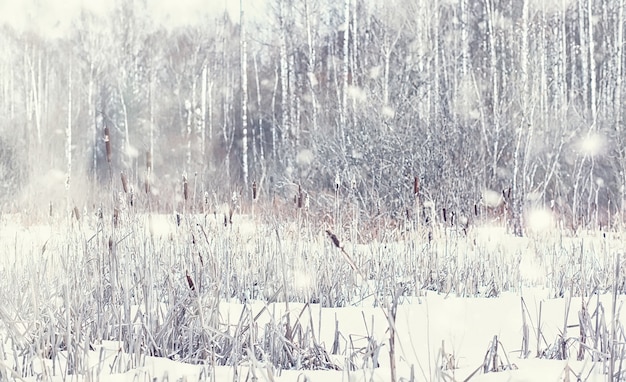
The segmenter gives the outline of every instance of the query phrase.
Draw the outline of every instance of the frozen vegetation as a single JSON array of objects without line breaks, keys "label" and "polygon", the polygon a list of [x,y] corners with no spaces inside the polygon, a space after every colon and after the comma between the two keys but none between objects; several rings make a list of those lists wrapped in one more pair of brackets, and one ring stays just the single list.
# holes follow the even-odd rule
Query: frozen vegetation
[{"label": "frozen vegetation", "polygon": [[301,209],[290,219],[272,222],[268,211],[251,210],[249,215],[233,215],[231,224],[220,214],[149,214],[123,210],[113,226],[95,211],[66,220],[32,223],[27,216],[3,215],[0,230],[3,257],[0,266],[1,379],[6,380],[70,380],[113,381],[160,380],[243,381],[252,379],[269,381],[322,380],[379,381],[526,380],[610,380],[609,373],[621,378],[625,336],[621,311],[623,299],[623,238],[617,233],[585,233],[572,238],[550,229],[519,239],[497,226],[473,227],[465,231],[452,227],[415,228],[363,244],[337,239],[340,249]]},{"label": "frozen vegetation", "polygon": [[258,0],[173,0],[43,1],[0,1],[0,274],[0,381],[491,381],[624,381],[626,335],[621,311],[626,289],[624,246],[626,191],[624,1],[598,0]]}]

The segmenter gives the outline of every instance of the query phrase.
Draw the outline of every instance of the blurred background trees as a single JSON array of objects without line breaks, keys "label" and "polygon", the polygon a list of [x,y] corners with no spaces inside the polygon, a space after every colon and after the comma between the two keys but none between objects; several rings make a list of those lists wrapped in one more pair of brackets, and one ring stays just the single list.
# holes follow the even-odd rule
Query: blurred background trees
[{"label": "blurred background trees", "polygon": [[[626,173],[623,124],[624,6],[621,1],[597,0],[540,1],[536,0],[343,0],[268,0],[261,11],[242,2],[244,13],[209,15],[200,22],[171,28],[155,21],[142,0],[120,0],[105,15],[83,10],[67,34],[50,36],[34,28],[2,27],[0,38],[5,53],[0,59],[0,153],[1,201],[14,208],[25,201],[50,201],[68,196],[77,203],[95,203],[87,196],[112,186],[124,171],[137,193],[147,191],[166,208],[174,208],[176,192],[183,176],[193,182],[199,203],[204,192],[227,201],[234,192],[251,199],[253,182],[258,185],[260,199],[293,198],[294,184],[306,191],[311,208],[330,210],[335,192],[350,197],[364,218],[383,216],[398,220],[424,218],[422,206],[431,206],[438,217],[446,210],[463,219],[484,219],[488,214],[504,215],[513,232],[523,234],[524,211],[537,206],[552,209],[564,225],[571,228],[614,225],[622,222]],[[108,164],[103,142],[105,126],[109,131],[114,154]],[[418,177],[419,205],[414,201],[414,177]],[[239,15],[245,15],[245,28],[241,28]]]}]

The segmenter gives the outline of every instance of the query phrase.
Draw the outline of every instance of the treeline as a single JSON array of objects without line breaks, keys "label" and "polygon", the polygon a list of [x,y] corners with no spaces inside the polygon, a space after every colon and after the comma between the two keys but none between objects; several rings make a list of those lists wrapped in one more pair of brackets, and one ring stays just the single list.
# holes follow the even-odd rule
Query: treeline
[{"label": "treeline", "polygon": [[[567,227],[616,225],[622,222],[626,181],[623,122],[624,6],[621,1],[597,0],[540,1],[404,0],[379,1],[271,0],[263,16],[244,3],[239,19],[225,13],[194,25],[172,29],[153,23],[142,1],[118,1],[114,11],[104,16],[83,12],[71,34],[60,38],[5,26],[0,35],[5,53],[0,59],[0,118],[3,201],[12,203],[22,194],[36,200],[80,197],[108,187],[124,172],[137,193],[146,190],[173,206],[183,176],[194,182],[195,192],[226,200],[234,192],[250,199],[254,182],[261,198],[292,198],[299,185],[314,208],[327,209],[335,192],[351,197],[365,219],[383,215],[393,219],[418,218],[425,203],[439,214],[445,209],[470,220],[490,214],[504,214],[515,232],[523,233],[523,211],[535,207],[551,208]],[[112,154],[108,162],[104,142],[104,129],[108,128]]]}]

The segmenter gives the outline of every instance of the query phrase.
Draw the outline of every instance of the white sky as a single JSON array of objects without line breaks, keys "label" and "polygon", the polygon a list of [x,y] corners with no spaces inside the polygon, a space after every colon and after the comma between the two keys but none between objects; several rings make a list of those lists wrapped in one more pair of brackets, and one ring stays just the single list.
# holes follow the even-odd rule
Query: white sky
[{"label": "white sky", "polygon": [[[9,25],[18,30],[35,30],[50,37],[62,36],[71,28],[73,20],[79,16],[81,7],[86,9],[98,15],[105,15],[115,7],[116,3],[125,0],[0,0],[0,25]],[[237,22],[239,18],[239,1],[235,0],[147,0],[148,13],[157,23],[172,27],[196,23],[209,17],[221,16],[223,10],[227,9],[233,21]],[[249,15],[259,11],[258,1],[247,0],[245,6]]]}]

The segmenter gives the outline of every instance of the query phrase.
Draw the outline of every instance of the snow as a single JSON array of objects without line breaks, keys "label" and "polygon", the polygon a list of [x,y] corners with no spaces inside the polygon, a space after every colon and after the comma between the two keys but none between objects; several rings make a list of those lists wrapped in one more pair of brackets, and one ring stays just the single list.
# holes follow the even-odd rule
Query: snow
[{"label": "snow", "polygon": [[[610,292],[585,298],[571,297],[567,290],[562,298],[556,298],[551,273],[568,262],[567,258],[544,258],[546,249],[559,243],[578,255],[582,246],[599,263],[603,246],[610,252],[620,247],[620,239],[595,235],[572,238],[521,238],[509,236],[503,227],[473,227],[471,241],[456,237],[456,262],[480,261],[483,253],[500,253],[483,261],[507,263],[518,261],[519,285],[492,298],[465,297],[422,289],[417,295],[400,296],[394,328],[397,334],[395,353],[397,375],[407,381],[413,372],[417,380],[445,380],[444,374],[462,380],[472,375],[483,363],[495,337],[499,342],[498,358],[506,370],[487,373],[480,371],[471,377],[472,381],[556,381],[581,375],[588,381],[606,380],[606,362],[592,363],[588,354],[584,360],[577,361],[580,307],[585,303],[590,313],[601,307],[604,312],[603,322],[610,326],[612,299]],[[222,300],[219,304],[219,319],[233,337],[242,317],[254,317],[254,326],[262,338],[265,331],[289,322],[293,327],[296,323],[328,353],[329,360],[342,370],[280,370],[258,355],[248,358],[236,367],[214,365],[209,357],[204,365],[193,365],[170,359],[124,352],[125,343],[112,341],[95,341],[86,353],[88,361],[69,381],[149,381],[174,380],[245,381],[254,377],[263,381],[389,381],[391,373],[387,297],[381,296],[378,302],[371,294],[343,307],[327,308],[315,303],[281,302]],[[70,232],[80,231],[87,239],[97,232],[84,227],[63,227],[44,224],[24,224],[20,215],[3,215],[0,224],[0,249],[6,254],[0,262],[0,273],[7,275],[21,268],[41,269],[33,261],[47,261],[52,267],[51,276],[63,285],[63,264],[55,262],[55,249],[63,248]],[[13,311],[15,305],[9,305],[0,312],[0,373],[6,376],[20,358],[13,348],[9,327],[27,337],[32,330],[27,320],[28,312]],[[62,363],[68,352],[61,350],[55,369],[51,359],[35,356],[31,374],[19,380],[67,381]],[[178,234],[173,215],[151,215],[138,222],[147,238],[163,235],[163,240],[170,240]],[[244,236],[245,248],[254,249],[252,242],[266,231],[249,215],[234,215],[232,237]],[[289,259],[288,269],[294,280],[293,286],[307,295],[313,289],[320,275]],[[345,244],[359,262],[366,251],[377,253],[384,244],[386,252],[402,261],[401,252],[407,243]],[[561,336],[572,339],[567,361],[536,358],[537,350],[547,351]],[[524,316],[529,327],[529,358],[523,358],[521,352]],[[199,223],[209,221],[206,229],[217,228],[222,222],[191,215],[188,220]],[[63,311],[66,302],[60,293],[49,304],[49,309]],[[129,318],[147,314],[143,305],[132,305]],[[136,321],[133,330],[139,335],[146,324]],[[160,313],[168,311],[167,302],[158,304]],[[245,266],[246,262],[233,259],[233,266]],[[155,320],[163,324],[167,317],[161,313]],[[330,354],[337,337],[338,354]],[[616,298],[618,308],[625,301],[624,295]],[[210,306],[210,300],[198,300],[200,306]],[[539,326],[542,337],[537,344],[536,330]],[[540,219],[545,219],[546,211],[536,211]],[[369,284],[362,281],[355,286],[366,289]],[[621,326],[624,317],[620,314],[617,321]],[[275,291],[265,291],[266,298]],[[586,345],[594,346],[591,338]],[[447,237],[454,238],[452,230]]]},{"label": "snow", "polygon": [[[442,349],[452,355],[456,369],[449,371],[458,378],[465,378],[481,365],[493,335],[497,336],[511,363],[515,365],[516,369],[475,376],[474,381],[537,381],[562,380],[568,367],[578,374],[582,371],[591,374],[592,378],[587,380],[603,380],[602,367],[598,365],[593,371],[589,362],[530,359],[519,359],[519,348],[521,340],[521,330],[520,295],[506,294],[496,299],[482,299],[452,298],[432,293],[402,305],[399,310],[396,327],[399,334],[398,373],[408,379],[412,362],[415,366],[417,380],[431,379],[438,371],[429,366],[441,353]],[[341,348],[350,346],[347,339],[353,341],[355,347],[365,347],[368,337],[377,338],[382,344],[379,356],[380,367],[357,370],[332,371],[288,370],[278,371],[260,361],[255,361],[237,368],[242,381],[248,373],[254,373],[262,380],[291,381],[306,377],[310,381],[388,381],[390,372],[388,346],[384,341],[387,324],[381,309],[358,307],[327,309],[312,305],[310,317],[313,325],[321,327],[320,342],[328,345],[332,343],[336,317],[343,337]],[[123,381],[152,380],[156,378],[176,380],[200,380],[202,375],[210,380],[209,375],[213,374],[216,380],[232,380],[234,368],[205,365],[190,365],[166,359],[146,356],[143,364],[127,371],[110,374],[121,357],[121,344],[109,341],[105,341],[90,351],[89,373],[101,381]],[[542,291],[537,290],[525,296],[531,309],[536,308],[539,301],[543,301],[543,314],[551,319],[545,319],[543,328],[545,336],[549,341],[557,336],[565,307],[565,299],[546,299]],[[242,309],[241,305],[230,303],[222,307],[231,322],[235,322]],[[303,309],[303,304],[290,304],[291,311],[297,313]],[[256,302],[251,305],[255,314],[263,308],[261,303]],[[281,310],[282,304],[277,304],[267,311]],[[366,362],[358,357],[354,360],[357,366]],[[259,322],[259,327],[269,318],[266,314]],[[62,376],[57,376],[49,381],[63,381]],[[577,322],[572,314],[568,319],[571,324]],[[25,379],[35,381],[35,376]]]},{"label": "snow", "polygon": [[497,207],[502,204],[503,200],[502,196],[499,192],[492,190],[485,189],[482,194],[482,198],[485,205],[493,208]]},{"label": "snow", "polygon": [[532,209],[528,211],[526,219],[526,224],[529,231],[534,232],[542,232],[553,229],[555,224],[553,215],[551,211],[547,209],[543,208],[539,208],[535,209]]},{"label": "snow", "polygon": [[367,99],[367,95],[366,91],[362,88],[357,86],[351,85],[347,87],[347,94],[349,98],[359,102],[365,102]]},{"label": "snow", "polygon": [[296,157],[296,162],[301,166],[306,166],[311,165],[311,164],[315,158],[315,156],[312,150],[308,149],[303,149],[298,152],[298,153]]},{"label": "snow", "polygon": [[389,118],[394,118],[395,116],[395,110],[391,107],[386,105],[382,107],[381,113],[384,117]]},{"label": "snow", "polygon": [[580,139],[579,144],[579,149],[584,155],[593,157],[600,154],[604,151],[605,143],[605,138],[601,135],[591,131],[588,135]]},{"label": "snow", "polygon": [[167,237],[172,234],[175,230],[176,226],[175,218],[171,216],[167,215],[159,214],[151,214],[146,216],[147,224],[143,225],[146,227],[149,234],[158,236],[163,237]]}]

